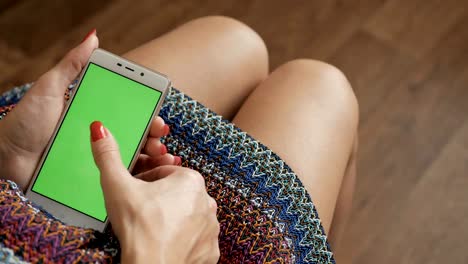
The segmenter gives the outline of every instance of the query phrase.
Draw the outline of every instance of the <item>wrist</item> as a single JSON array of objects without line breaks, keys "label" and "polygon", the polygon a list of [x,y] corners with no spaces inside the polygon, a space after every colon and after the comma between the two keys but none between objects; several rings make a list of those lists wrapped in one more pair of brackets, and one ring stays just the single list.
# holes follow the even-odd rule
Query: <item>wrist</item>
[{"label": "wrist", "polygon": [[151,263],[155,263],[162,264],[169,263],[164,257],[161,253],[157,247],[151,247],[146,244],[141,245],[140,243],[131,243],[122,246],[121,251],[121,264],[128,264]]},{"label": "wrist", "polygon": [[2,133],[0,131],[0,178],[2,179],[6,179],[7,177],[6,172],[7,174],[7,168],[9,167],[8,162],[9,164],[9,158],[7,154],[7,152],[5,148],[6,145],[3,139]]},{"label": "wrist", "polygon": [[34,170],[36,166],[34,159],[25,155],[27,152],[21,153],[21,149],[14,145],[12,141],[8,138],[6,134],[2,132],[0,127],[0,179],[10,180],[14,182],[24,191],[28,186],[33,174]]}]

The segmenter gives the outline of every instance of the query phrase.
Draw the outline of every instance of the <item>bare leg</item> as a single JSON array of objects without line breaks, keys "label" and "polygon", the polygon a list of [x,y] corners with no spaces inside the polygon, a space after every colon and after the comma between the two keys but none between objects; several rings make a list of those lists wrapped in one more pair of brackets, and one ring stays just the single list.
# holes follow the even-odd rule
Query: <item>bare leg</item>
[{"label": "bare leg", "polygon": [[[268,146],[287,162],[298,175],[313,199],[321,218],[324,227],[328,233],[332,223],[338,222],[333,216],[343,217],[342,212],[349,212],[349,202],[336,206],[340,195],[340,189],[348,192],[353,190],[341,185],[349,182],[343,179],[353,152],[353,143],[356,137],[358,118],[358,106],[352,90],[348,82],[342,73],[334,67],[324,63],[311,60],[296,60],[283,65],[273,72],[248,98],[240,109],[233,122],[260,141]],[[335,212],[336,207],[340,212]],[[333,247],[334,241],[330,241]]]},{"label": "bare leg", "polygon": [[335,258],[338,263],[352,263],[351,255],[344,255],[350,251],[343,248],[342,239],[352,211],[352,205],[353,195],[357,173],[356,168],[357,140],[355,140],[353,151],[347,166],[337,201],[329,234],[329,240],[333,245],[333,250],[335,254]]},{"label": "bare leg", "polygon": [[[324,226],[329,233],[332,247],[339,238],[350,211],[350,197],[352,193],[355,174],[350,166],[354,163],[351,148],[357,125],[357,104],[348,83],[339,71],[328,65],[313,61],[301,60],[288,63],[275,71],[269,79],[258,87],[239,112],[234,121],[241,127],[269,146],[289,163],[298,174],[313,198],[320,214]],[[169,75],[173,81],[175,86],[220,114],[227,118],[232,118],[251,91],[267,76],[268,62],[265,45],[255,32],[241,23],[231,19],[222,17],[205,17],[185,24],[163,36],[125,54],[127,58]]]},{"label": "bare leg", "polygon": [[173,85],[210,108],[227,119],[232,118],[244,100],[255,87],[268,75],[268,56],[264,42],[253,30],[236,20],[224,17],[206,17],[191,21],[162,36],[139,47],[125,54],[124,57],[168,75],[173,80]]}]

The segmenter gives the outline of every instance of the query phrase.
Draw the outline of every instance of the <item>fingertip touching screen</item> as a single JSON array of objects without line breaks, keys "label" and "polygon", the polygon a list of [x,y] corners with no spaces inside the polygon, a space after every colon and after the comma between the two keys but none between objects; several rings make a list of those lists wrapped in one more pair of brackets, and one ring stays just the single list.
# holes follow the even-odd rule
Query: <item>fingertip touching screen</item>
[{"label": "fingertip touching screen", "polygon": [[125,165],[129,167],[146,129],[161,97],[162,92],[104,68],[94,63],[89,63],[79,87],[76,88],[75,94],[48,152],[31,189],[36,193],[49,198],[68,207],[104,222],[107,218],[103,195],[100,183],[100,174],[94,162],[91,150],[89,125],[94,121],[100,121],[108,128],[119,144],[122,160]]}]

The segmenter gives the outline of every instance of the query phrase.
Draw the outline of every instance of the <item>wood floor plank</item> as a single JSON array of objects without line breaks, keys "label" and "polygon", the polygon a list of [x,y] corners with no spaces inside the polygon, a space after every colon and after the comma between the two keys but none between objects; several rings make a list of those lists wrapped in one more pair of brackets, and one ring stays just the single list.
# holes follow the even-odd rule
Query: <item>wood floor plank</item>
[{"label": "wood floor plank", "polygon": [[390,43],[408,54],[417,58],[430,54],[427,53],[437,42],[467,11],[467,5],[458,0],[447,0],[443,1],[437,0],[414,0],[410,1],[404,0],[388,0],[374,15],[368,22],[365,28],[374,35]]},{"label": "wood floor plank", "polygon": [[[372,240],[373,246],[369,247],[365,257],[355,259],[357,263],[457,263],[467,263],[468,259],[464,246],[460,245],[461,241],[468,236],[468,230],[465,226],[468,215],[468,205],[466,201],[466,190],[468,186],[468,178],[465,174],[468,170],[467,160],[468,156],[468,124],[465,119],[463,126],[456,130],[454,135],[422,174],[411,190],[405,194],[404,202],[393,201],[397,209],[389,209],[388,204],[381,204],[383,210],[390,211],[386,216],[388,220],[380,222],[381,226],[376,237]],[[394,189],[395,192],[401,193],[399,189]]]},{"label": "wood floor plank", "polygon": [[22,50],[19,50],[14,47],[9,46],[4,40],[0,39],[0,69],[3,69],[0,72],[5,72],[6,70],[7,69],[16,67],[16,65],[20,64],[25,58],[26,57]]},{"label": "wood floor plank", "polygon": [[286,9],[282,1],[257,1],[247,10],[228,14],[239,18],[258,31],[265,40],[270,51],[270,57],[272,69],[288,60],[299,58],[310,58],[326,60],[357,31],[370,15],[381,5],[383,1],[361,0],[361,8],[349,1],[300,1],[300,4],[289,4]]},{"label": "wood floor plank", "polygon": [[[361,173],[356,190],[355,209],[349,230],[352,234],[349,246],[356,245],[356,239],[362,239],[362,244],[357,248],[356,263],[391,263],[400,262],[402,256],[397,251],[389,250],[395,243],[404,241],[405,235],[396,232],[405,228],[408,222],[400,222],[392,232],[389,227],[399,220],[401,213],[401,208],[405,207],[410,196],[423,176],[423,173],[437,157],[447,143],[447,139],[466,122],[465,114],[468,110],[467,101],[466,84],[456,83],[447,84],[445,80],[458,78],[458,74],[449,74],[434,68],[421,83],[418,91],[412,90],[410,82],[388,99],[366,125],[361,127],[360,138],[362,142],[359,163]],[[424,240],[409,240],[408,243],[425,244]],[[437,190],[440,186],[434,185],[429,189]],[[445,244],[443,248],[450,250],[451,245]],[[417,216],[419,211],[413,211],[413,216]],[[426,202],[433,202],[431,197]],[[426,263],[420,261],[412,263]],[[440,89],[443,84],[445,89]]]},{"label": "wood floor plank", "polygon": [[369,116],[380,108],[382,102],[391,93],[395,90],[395,81],[403,79],[416,61],[412,58],[404,55],[396,49],[390,46],[384,41],[379,40],[372,35],[362,30],[357,32],[334,53],[327,61],[336,66],[343,71],[351,83],[360,103],[361,125],[365,124]]},{"label": "wood floor plank", "polygon": [[[86,21],[75,27],[59,40],[47,39],[48,47],[41,52],[40,56],[24,62],[13,72],[0,79],[0,86],[9,86],[34,79],[56,62],[74,43],[78,39],[77,32],[81,34],[93,27],[97,27],[101,47],[120,54],[162,34],[184,22],[197,17],[216,14],[232,16],[237,18],[258,30],[270,49],[272,68],[288,60],[300,57],[326,58],[332,54],[358,27],[376,6],[366,9],[366,15],[360,11],[354,11],[351,6],[336,7],[332,4],[317,3],[303,0],[302,5],[292,5],[285,14],[281,8],[284,3],[280,1],[271,2],[266,0],[250,1],[247,11],[244,5],[235,5],[236,1],[207,1],[204,6],[194,2],[181,0],[171,1],[139,1],[138,5],[126,0],[121,0],[101,10],[90,14]],[[278,33],[275,28],[271,26],[269,21],[275,21],[283,29]],[[274,8],[265,9],[266,4]],[[263,15],[259,20],[258,13]],[[329,34],[330,30],[337,33]],[[35,65],[33,70],[29,65]],[[15,45],[21,47],[20,42]],[[280,32],[282,37],[277,37]]]},{"label": "wood floor plank", "polygon": [[20,4],[16,5],[7,12],[0,15],[0,26],[2,33],[9,37],[6,40],[8,44],[22,50],[28,55],[33,56],[44,49],[51,43],[59,39],[63,33],[79,24],[87,17],[101,8],[106,6],[106,1],[89,1],[84,5],[81,0],[53,1],[53,4],[45,5],[43,1],[32,0],[34,1],[25,1]]},{"label": "wood floor plank", "polygon": [[7,11],[7,10],[11,8],[15,5],[17,5],[24,1],[21,0],[4,0],[0,1],[0,14]]},{"label": "wood floor plank", "polygon": [[34,80],[53,65],[70,49],[79,42],[84,35],[92,28],[97,28],[99,39],[100,37],[100,47],[119,54],[136,47],[166,32],[180,24],[185,20],[209,14],[209,10],[203,9],[199,4],[188,1],[166,1],[162,0],[158,1],[147,0],[141,1],[136,5],[132,1],[122,0],[120,1],[115,1],[112,5],[90,14],[81,24],[74,26],[72,30],[63,31],[60,39],[47,39],[48,46],[40,52],[37,56],[31,56],[27,59],[23,61],[11,71],[0,74],[0,87],[7,87]]},{"label": "wood floor plank", "polygon": [[[387,246],[402,255],[393,254],[389,261],[404,263],[426,263],[431,264],[446,263],[449,258],[451,263],[468,263],[468,256],[464,247],[460,245],[460,237],[468,238],[468,230],[465,225],[468,217],[468,203],[466,203],[466,191],[468,187],[468,178],[466,174],[468,169],[468,122],[464,124],[450,140],[426,171],[412,191],[405,204],[401,209],[397,220],[387,225]],[[401,237],[397,232],[406,234]],[[411,243],[411,241],[420,241],[420,243]]]},{"label": "wood floor plank", "polygon": [[[368,112],[367,122],[362,124],[360,130],[360,153],[359,164],[360,172],[356,192],[355,207],[347,239],[348,247],[354,249],[356,263],[399,263],[407,258],[418,261],[405,263],[424,263],[431,255],[431,251],[418,254],[411,250],[426,242],[422,237],[406,240],[407,236],[398,231],[406,230],[410,216],[404,221],[400,221],[401,210],[407,206],[407,202],[423,177],[425,172],[437,158],[455,132],[468,122],[466,116],[468,110],[467,71],[468,67],[466,53],[462,47],[468,40],[468,33],[463,26],[466,21],[461,21],[450,30],[451,34],[429,52],[435,56],[422,58],[409,68],[406,77],[393,81],[395,88],[380,104],[373,112]],[[452,241],[438,245],[442,251],[454,251]],[[396,243],[407,242],[408,251],[388,250],[395,248]],[[440,185],[426,186],[427,190],[439,191]],[[419,197],[429,203],[436,202],[430,197]],[[429,219],[428,222],[435,226],[439,224],[436,220]],[[414,210],[411,217],[417,217],[419,212]],[[449,52],[446,47],[459,47]],[[457,259],[463,257],[458,254]]]}]

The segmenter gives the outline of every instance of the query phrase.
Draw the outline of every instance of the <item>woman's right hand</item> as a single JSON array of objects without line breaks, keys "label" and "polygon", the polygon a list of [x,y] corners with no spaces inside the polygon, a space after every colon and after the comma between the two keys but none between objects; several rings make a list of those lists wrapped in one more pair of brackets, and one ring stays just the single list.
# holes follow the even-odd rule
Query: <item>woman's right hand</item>
[{"label": "woman's right hand", "polygon": [[216,216],[217,203],[207,194],[203,177],[196,171],[186,168],[175,166],[161,166],[133,177],[122,163],[117,143],[109,131],[99,122],[92,122],[91,127],[92,150],[96,164],[101,173],[101,185],[103,190],[107,212],[114,231],[119,240],[122,250],[122,263],[217,263],[220,254],[218,242],[219,226]]}]

